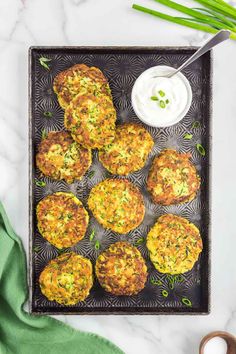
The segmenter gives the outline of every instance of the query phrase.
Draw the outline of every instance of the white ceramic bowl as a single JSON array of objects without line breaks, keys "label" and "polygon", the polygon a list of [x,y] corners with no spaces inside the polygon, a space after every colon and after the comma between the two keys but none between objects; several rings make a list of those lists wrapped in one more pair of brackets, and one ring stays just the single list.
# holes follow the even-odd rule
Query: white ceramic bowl
[{"label": "white ceramic bowl", "polygon": [[148,119],[139,108],[137,102],[136,95],[138,87],[142,81],[152,76],[165,76],[165,74],[169,73],[175,70],[174,68],[167,66],[156,66],[148,69],[143,72],[136,80],[132,90],[131,99],[133,108],[136,114],[141,121],[148,125],[155,127],[164,127],[171,126],[177,123],[182,120],[189,110],[192,100],[192,90],[189,82],[187,78],[180,72],[175,75],[181,80],[185,87],[187,92],[187,98],[186,103],[182,111],[176,116],[173,113],[173,119],[167,122],[164,120],[159,120],[154,123],[149,121]]}]

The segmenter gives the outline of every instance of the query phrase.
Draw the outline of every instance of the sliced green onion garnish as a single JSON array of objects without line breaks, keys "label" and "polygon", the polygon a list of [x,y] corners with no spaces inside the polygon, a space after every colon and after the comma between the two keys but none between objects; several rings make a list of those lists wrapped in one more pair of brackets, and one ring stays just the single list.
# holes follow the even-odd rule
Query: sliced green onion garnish
[{"label": "sliced green onion garnish", "polygon": [[204,148],[201,144],[197,144],[196,147],[199,153],[203,156],[205,156],[206,153]]},{"label": "sliced green onion garnish", "polygon": [[41,137],[42,135],[42,139],[46,139],[48,134],[46,130],[44,128],[42,131]]},{"label": "sliced green onion garnish", "polygon": [[167,280],[172,283],[172,281],[173,283],[175,279],[174,276],[168,274],[167,276]]},{"label": "sliced green onion garnish", "polygon": [[157,96],[151,96],[150,99],[154,101],[158,101],[159,100]]},{"label": "sliced green onion garnish", "polygon": [[189,133],[185,134],[183,138],[186,140],[191,140],[193,136],[192,134],[187,134]]},{"label": "sliced green onion garnish", "polygon": [[199,121],[195,121],[194,123],[193,121],[192,128],[200,128],[201,124]]},{"label": "sliced green onion garnish", "polygon": [[162,292],[163,297],[168,297],[169,294],[168,291],[164,290]]},{"label": "sliced green onion garnish", "polygon": [[91,171],[88,173],[88,177],[91,178],[95,175],[95,171],[91,170],[93,171]]},{"label": "sliced green onion garnish", "polygon": [[169,283],[169,287],[172,291],[174,289],[175,279],[175,277],[170,275],[169,276],[168,274],[167,279]]},{"label": "sliced green onion garnish", "polygon": [[65,249],[63,248],[61,249],[57,249],[57,253],[60,255],[64,253],[65,251]]},{"label": "sliced green onion garnish", "polygon": [[184,297],[185,298],[181,298],[183,299],[181,300],[183,304],[189,307],[192,307],[192,303],[188,298]]},{"label": "sliced green onion garnish", "polygon": [[96,240],[95,245],[95,249],[98,250],[100,249],[100,244],[99,240]]},{"label": "sliced green onion garnish", "polygon": [[139,245],[145,242],[145,238],[141,237],[143,238],[139,238],[135,243],[135,245]]},{"label": "sliced green onion garnish", "polygon": [[42,187],[46,186],[46,182],[42,181],[36,180],[35,183],[37,186]]},{"label": "sliced green onion garnish", "polygon": [[160,100],[160,104],[159,104],[161,108],[165,108],[166,106],[165,102],[162,100]]},{"label": "sliced green onion garnish", "polygon": [[169,104],[169,99],[166,99],[165,103],[168,104]]},{"label": "sliced green onion garnish", "polygon": [[40,56],[39,61],[41,65],[42,66],[48,70],[50,69],[47,63],[51,61],[52,60],[45,57],[41,57]]},{"label": "sliced green onion garnish", "polygon": [[175,281],[178,282],[182,282],[184,279],[183,275],[180,274],[175,276]]},{"label": "sliced green onion garnish", "polygon": [[165,96],[165,92],[161,90],[158,91],[158,92],[161,97],[164,97]]},{"label": "sliced green onion garnish", "polygon": [[162,285],[162,282],[160,280],[156,280],[153,278],[150,280],[151,284],[156,285]]},{"label": "sliced green onion garnish", "polygon": [[43,114],[45,117],[50,118],[53,116],[52,112],[48,111],[45,111]]},{"label": "sliced green onion garnish", "polygon": [[95,230],[92,230],[91,235],[90,233],[89,240],[92,241],[94,239],[95,235]]}]

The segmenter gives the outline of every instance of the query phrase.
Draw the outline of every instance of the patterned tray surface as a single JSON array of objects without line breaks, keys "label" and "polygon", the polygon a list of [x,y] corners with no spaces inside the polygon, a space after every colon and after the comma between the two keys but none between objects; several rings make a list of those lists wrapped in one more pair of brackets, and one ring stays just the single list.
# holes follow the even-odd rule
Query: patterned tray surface
[{"label": "patterned tray surface", "polygon": [[[193,53],[195,49],[133,48],[37,48],[30,49],[31,117],[30,122],[31,140],[30,144],[31,202],[30,228],[31,232],[31,310],[36,313],[172,313],[207,313],[209,309],[209,204],[210,104],[211,95],[210,76],[210,53],[206,54],[183,72],[189,80],[193,91],[193,100],[189,112],[181,122],[171,127],[161,129],[145,126],[154,138],[155,144],[144,169],[129,175],[128,179],[141,189],[145,201],[146,213],[143,223],[136,229],[126,235],[119,235],[102,227],[90,213],[90,222],[85,238],[75,246],[69,249],[89,258],[94,264],[99,253],[118,240],[127,240],[134,245],[140,237],[145,237],[159,216],[166,213],[172,213],[185,217],[199,227],[203,239],[204,249],[199,260],[192,270],[173,282],[168,275],[161,274],[156,271],[150,261],[145,243],[138,245],[138,248],[146,260],[149,275],[145,288],[138,295],[117,297],[106,293],[100,286],[96,280],[88,298],[74,306],[66,307],[49,301],[41,294],[38,283],[38,278],[40,273],[49,261],[59,255],[58,250],[41,236],[37,229],[35,214],[35,209],[38,202],[47,195],[59,191],[72,192],[86,205],[89,193],[92,187],[111,175],[98,161],[97,151],[93,151],[93,162],[88,172],[82,180],[69,185],[62,181],[54,181],[48,178],[41,178],[39,171],[35,166],[35,154],[42,135],[42,131],[59,131],[64,129],[63,122],[63,111],[60,107],[52,88],[53,77],[61,71],[77,63],[84,63],[90,66],[98,66],[108,78],[118,116],[118,124],[124,122],[140,122],[133,111],[131,103],[131,90],[136,78],[146,69],[155,65],[166,65],[178,67]],[[194,163],[202,180],[201,190],[192,202],[180,205],[166,207],[153,204],[146,189],[147,175],[153,158],[164,148],[173,148],[183,152],[190,152]],[[41,55],[51,59],[50,70],[46,70],[39,62]],[[196,149],[196,143],[201,143],[206,151],[206,156],[202,157]],[[184,140],[183,135],[190,131],[193,135],[193,140]],[[41,187],[34,184],[37,179],[45,181],[47,186]],[[94,241],[88,240],[92,230],[96,230],[96,235]],[[154,285],[149,281],[153,278],[161,281],[160,285]],[[191,128],[194,121],[200,121],[200,128]],[[52,119],[44,116],[45,110],[53,113]],[[96,251],[94,244],[96,240],[100,240],[100,249]],[[190,299],[192,305],[188,306],[182,302],[184,298]],[[163,296],[163,290],[168,291],[168,296]]]}]

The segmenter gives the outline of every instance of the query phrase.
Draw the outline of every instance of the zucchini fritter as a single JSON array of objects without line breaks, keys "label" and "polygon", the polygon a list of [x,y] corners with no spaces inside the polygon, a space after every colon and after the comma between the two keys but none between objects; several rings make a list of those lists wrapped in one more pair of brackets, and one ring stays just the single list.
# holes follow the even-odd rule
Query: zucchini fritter
[{"label": "zucchini fritter", "polygon": [[141,125],[130,123],[129,123],[118,126],[116,130],[115,138],[112,143],[104,147],[99,153],[99,158],[102,163],[107,170],[114,174],[123,175],[127,175],[140,169],[145,165],[148,156],[154,144],[153,140],[150,134]]},{"label": "zucchini fritter", "polygon": [[84,64],[77,64],[60,73],[55,77],[53,85],[54,90],[57,95],[59,103],[64,110],[68,106],[72,99],[79,95],[84,95],[91,94],[96,96],[103,95],[111,96],[109,85],[105,77],[102,72],[98,68],[94,67],[89,67]]},{"label": "zucchini fritter", "polygon": [[57,193],[47,196],[39,202],[36,209],[39,231],[45,239],[59,249],[71,247],[81,240],[84,236],[89,222],[89,215],[79,199],[71,193],[57,192]]},{"label": "zucchini fritter", "polygon": [[70,131],[74,139],[84,147],[93,149],[102,147],[109,144],[113,141],[115,134],[115,130],[116,112],[111,98],[105,95],[96,96],[87,94],[85,95],[75,97],[65,111],[64,125]]},{"label": "zucchini fritter", "polygon": [[106,179],[93,187],[90,193],[88,201],[88,206],[100,224],[104,227],[112,230],[121,234],[125,234],[139,226],[143,220],[145,212],[145,209],[142,195],[137,187],[127,180],[125,179]]},{"label": "zucchini fritter", "polygon": [[192,269],[202,250],[203,246],[200,233],[197,227],[186,219],[172,214],[167,214],[160,217],[147,236],[147,247],[150,252],[150,258],[157,270],[162,273],[175,274],[179,274],[184,273]]},{"label": "zucchini fritter", "polygon": [[41,141],[38,148],[38,152],[36,156],[36,164],[37,166],[45,176],[52,177],[50,178],[58,180],[64,179],[68,183],[72,183],[75,179],[79,180],[86,172],[90,166],[92,161],[92,157],[91,150],[85,148],[80,145],[72,139],[71,135],[68,132],[63,131],[59,132],[49,132],[46,138]]},{"label": "zucchini fritter", "polygon": [[163,205],[170,205],[188,202],[194,199],[200,186],[200,178],[197,174],[196,167],[188,160],[191,156],[190,154],[180,153],[174,150],[167,149],[162,151],[159,156],[155,157],[147,179],[147,189],[151,194],[154,202]]},{"label": "zucchini fritter", "polygon": [[95,268],[97,277],[101,285],[106,291],[116,295],[134,295],[141,291],[145,285],[147,277],[147,268],[144,260],[138,249],[127,242],[117,242],[113,244],[101,254],[99,256],[96,262],[96,266]]},{"label": "zucchini fritter", "polygon": [[39,278],[39,282],[42,293],[51,301],[55,301],[63,305],[73,305],[80,301],[85,300],[88,295],[93,284],[92,265],[90,260],[73,252],[63,254],[56,258],[50,261],[41,273]]}]

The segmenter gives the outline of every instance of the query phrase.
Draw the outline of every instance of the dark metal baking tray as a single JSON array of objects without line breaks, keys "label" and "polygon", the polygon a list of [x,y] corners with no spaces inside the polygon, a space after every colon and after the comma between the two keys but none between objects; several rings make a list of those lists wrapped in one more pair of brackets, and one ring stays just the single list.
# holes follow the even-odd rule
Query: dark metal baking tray
[{"label": "dark metal baking tray", "polygon": [[[136,229],[124,237],[102,228],[90,213],[90,223],[85,238],[70,249],[89,258],[94,264],[98,254],[112,243],[124,238],[133,244],[141,237],[145,236],[158,217],[166,212],[184,216],[199,227],[203,240],[204,248],[199,260],[191,271],[184,274],[183,279],[172,286],[167,275],[159,274],[150,262],[145,244],[138,246],[147,263],[149,275],[145,288],[137,296],[114,296],[107,293],[102,289],[96,280],[89,296],[85,301],[68,307],[47,300],[40,291],[38,282],[39,274],[50,260],[59,255],[58,250],[41,236],[37,228],[35,209],[38,202],[47,195],[57,191],[71,191],[86,205],[88,194],[92,186],[111,175],[98,162],[96,150],[93,154],[93,163],[89,171],[95,171],[93,178],[87,173],[82,180],[69,185],[62,181],[55,181],[45,177],[46,187],[36,186],[35,181],[41,177],[35,165],[35,155],[43,130],[63,130],[63,112],[52,89],[53,78],[60,72],[77,63],[82,63],[100,68],[109,80],[118,117],[118,123],[130,121],[139,122],[132,108],[131,101],[131,90],[136,78],[147,68],[157,65],[167,65],[178,67],[197,50],[192,47],[35,47],[29,49],[29,157],[30,189],[29,193],[30,267],[29,277],[30,285],[30,306],[33,313],[48,314],[209,314],[210,280],[210,180],[211,158],[211,97],[212,93],[211,82],[211,52],[207,53],[185,69],[184,73],[190,82],[194,94],[190,110],[181,122],[169,128],[158,128],[146,127],[155,140],[155,145],[145,168],[128,176],[129,180],[139,187],[144,195],[146,210],[144,222]],[[192,202],[180,205],[166,207],[153,204],[145,186],[148,169],[154,156],[165,148],[174,148],[183,152],[190,152],[202,180],[201,190]],[[101,241],[101,248],[98,252],[89,240],[89,235],[94,227],[97,231],[96,236]],[[51,59],[48,70],[41,66],[39,60],[41,56]],[[207,152],[203,158],[196,149],[196,143],[201,143]],[[160,279],[162,284],[159,286],[151,284],[150,279],[154,276]],[[193,140],[184,140],[183,135],[187,132],[193,132]],[[191,300],[192,306],[186,306],[181,300],[186,297]],[[193,121],[200,121],[200,128],[192,128]],[[54,114],[50,119],[44,116],[46,110]],[[162,295],[163,290],[168,291],[168,298]]]}]

